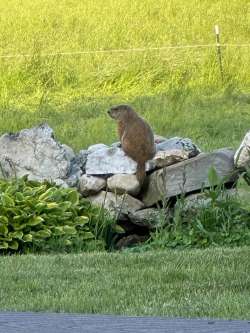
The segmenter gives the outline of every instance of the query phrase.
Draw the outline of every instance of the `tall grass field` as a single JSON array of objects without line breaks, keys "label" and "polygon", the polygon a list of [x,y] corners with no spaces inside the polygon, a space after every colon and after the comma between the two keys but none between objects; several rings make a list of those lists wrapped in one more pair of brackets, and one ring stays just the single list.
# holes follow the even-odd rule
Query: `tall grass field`
[{"label": "tall grass field", "polygon": [[[134,106],[140,114],[150,122],[156,133],[169,137],[178,136],[190,137],[206,151],[223,146],[237,146],[250,125],[250,4],[248,0],[217,0],[191,0],[187,1],[175,0],[104,0],[42,0],[0,0],[0,135],[8,130],[12,132],[44,122],[49,123],[54,129],[57,137],[77,150],[98,142],[109,143],[117,140],[115,125],[107,116],[106,111],[110,105],[118,103],[128,103]],[[221,43],[227,45],[221,47],[224,78],[222,82],[218,60],[214,30],[215,23],[219,25],[221,33]],[[177,46],[177,48],[162,48],[167,46]],[[200,47],[181,47],[199,45]]]}]

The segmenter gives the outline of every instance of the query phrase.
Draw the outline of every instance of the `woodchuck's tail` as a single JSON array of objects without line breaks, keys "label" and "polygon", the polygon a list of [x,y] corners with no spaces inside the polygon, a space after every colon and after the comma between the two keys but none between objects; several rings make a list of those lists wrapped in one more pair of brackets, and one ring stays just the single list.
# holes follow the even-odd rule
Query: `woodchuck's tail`
[{"label": "woodchuck's tail", "polygon": [[136,176],[141,186],[142,186],[146,176],[145,163],[138,163],[137,165]]}]

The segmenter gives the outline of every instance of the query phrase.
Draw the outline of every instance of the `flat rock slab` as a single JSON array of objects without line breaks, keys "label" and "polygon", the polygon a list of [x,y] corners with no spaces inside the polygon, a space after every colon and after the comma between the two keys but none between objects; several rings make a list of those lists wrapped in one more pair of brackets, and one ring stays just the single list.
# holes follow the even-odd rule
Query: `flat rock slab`
[{"label": "flat rock slab", "polygon": [[147,190],[143,196],[143,203],[148,207],[160,201],[183,193],[187,193],[207,187],[209,186],[208,173],[212,166],[215,169],[217,174],[220,179],[226,178],[224,182],[229,182],[233,179],[232,175],[235,171],[234,162],[234,151],[227,148],[223,148],[210,153],[202,153],[195,157],[173,165],[163,168],[152,173],[149,177],[149,182]]},{"label": "flat rock slab", "polygon": [[93,315],[42,313],[29,313],[7,312],[0,312],[0,333],[26,333],[30,332],[41,333],[76,333],[80,332],[89,333],[98,333],[96,332],[108,333],[187,333],[250,333],[250,322],[237,320],[218,320],[196,319],[176,319],[161,317],[129,317],[105,315]]}]

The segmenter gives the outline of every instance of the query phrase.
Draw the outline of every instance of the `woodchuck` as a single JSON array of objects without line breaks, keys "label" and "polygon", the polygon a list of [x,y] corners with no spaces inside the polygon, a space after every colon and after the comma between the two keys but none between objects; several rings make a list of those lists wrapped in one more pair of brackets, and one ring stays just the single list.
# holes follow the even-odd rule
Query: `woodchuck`
[{"label": "woodchuck", "polygon": [[108,112],[111,118],[115,119],[118,124],[118,132],[121,143],[122,148],[127,155],[137,162],[137,167],[136,176],[141,186],[144,181],[146,175],[145,166],[145,162],[153,158],[155,154],[155,148],[154,137],[153,132],[149,124],[136,113],[130,106],[126,105],[119,105],[111,108]]}]

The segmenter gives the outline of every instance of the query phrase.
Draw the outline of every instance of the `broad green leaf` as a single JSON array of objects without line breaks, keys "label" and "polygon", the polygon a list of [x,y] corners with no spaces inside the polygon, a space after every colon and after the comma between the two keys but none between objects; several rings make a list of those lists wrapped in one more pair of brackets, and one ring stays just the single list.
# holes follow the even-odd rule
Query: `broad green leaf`
[{"label": "broad green leaf", "polygon": [[59,206],[58,203],[54,202],[50,202],[49,204],[48,202],[46,208],[49,209],[59,208],[57,207]]},{"label": "broad green leaf", "polygon": [[63,226],[57,226],[53,228],[53,231],[54,235],[58,236],[61,235],[65,234],[65,231],[63,230]]},{"label": "broad green leaf", "polygon": [[53,187],[51,188],[50,188],[45,192],[39,196],[39,200],[46,200],[52,196],[55,192],[57,189]]},{"label": "broad green leaf", "polygon": [[14,240],[12,241],[8,244],[8,246],[9,248],[15,250],[17,250],[19,246],[18,242]]},{"label": "broad green leaf", "polygon": [[65,218],[66,216],[68,220],[70,218],[73,217],[74,214],[71,212],[64,212],[63,215]]},{"label": "broad green leaf", "polygon": [[87,232],[87,231],[83,233],[81,233],[81,237],[83,240],[92,239],[94,238],[94,236],[91,232]]},{"label": "broad green leaf", "polygon": [[40,194],[41,194],[46,190],[47,186],[45,185],[38,186],[40,185],[40,183],[34,184],[30,183],[34,186],[33,191],[33,193],[37,195]]},{"label": "broad green leaf", "polygon": [[14,186],[8,186],[5,191],[5,193],[11,196],[14,192],[15,194],[15,190]]},{"label": "broad green leaf", "polygon": [[77,191],[75,190],[71,190],[68,194],[68,199],[73,205],[77,205],[79,202],[79,195]]},{"label": "broad green leaf", "polygon": [[27,215],[25,214],[21,214],[23,215],[17,215],[13,217],[13,221],[16,223],[21,223],[25,221],[26,219],[27,221]]},{"label": "broad green leaf", "polygon": [[0,234],[3,235],[7,235],[8,233],[8,228],[5,224],[1,224],[0,227]]},{"label": "broad green leaf", "polygon": [[0,216],[0,223],[3,223],[8,224],[8,222],[9,222],[7,217],[5,216]]},{"label": "broad green leaf", "polygon": [[32,187],[28,186],[26,186],[23,191],[22,194],[23,192],[23,194],[26,198],[32,196],[33,196]]},{"label": "broad green leaf", "polygon": [[71,208],[72,204],[70,201],[66,201],[62,202],[59,204],[60,208],[61,209],[66,211],[67,210]]},{"label": "broad green leaf", "polygon": [[32,226],[38,225],[39,224],[43,222],[45,220],[40,216],[33,216],[27,223],[27,225]]},{"label": "broad green leaf", "polygon": [[8,207],[12,207],[15,206],[15,202],[14,201],[10,196],[5,193],[3,193],[2,196],[1,200],[4,206]]},{"label": "broad green leaf", "polygon": [[13,223],[11,224],[13,228],[13,229],[17,231],[22,230],[28,225],[26,223],[20,224],[22,223]]},{"label": "broad green leaf", "polygon": [[35,205],[35,210],[40,212],[47,207],[47,203],[40,202]]},{"label": "broad green leaf", "polygon": [[64,231],[66,235],[73,235],[77,233],[76,229],[74,228],[76,227],[65,225],[67,226],[63,226],[63,231]]},{"label": "broad green leaf", "polygon": [[33,238],[32,234],[25,234],[27,235],[23,236],[23,241],[26,242],[32,242]]},{"label": "broad green leaf", "polygon": [[11,238],[22,239],[23,235],[23,232],[19,231],[14,231],[16,232],[9,232],[8,236],[13,237]]},{"label": "broad green leaf", "polygon": [[25,200],[25,198],[21,192],[16,192],[15,197],[16,195],[16,200],[21,201]]},{"label": "broad green leaf", "polygon": [[52,233],[51,232],[48,228],[47,230],[41,230],[37,232],[34,232],[33,235],[34,238],[46,238],[50,237]]},{"label": "broad green leaf", "polygon": [[8,243],[6,242],[0,242],[0,249],[7,249],[8,247]]},{"label": "broad green leaf", "polygon": [[21,209],[20,209],[15,206],[16,207],[11,207],[5,208],[5,213],[7,213],[7,215],[14,215],[12,214],[16,215],[20,214]]},{"label": "broad green leaf", "polygon": [[79,216],[75,218],[74,221],[76,225],[82,226],[88,223],[89,222],[89,218],[86,216]]},{"label": "broad green leaf", "polygon": [[116,224],[112,226],[113,231],[119,234],[121,234],[125,233],[125,231],[120,225]]},{"label": "broad green leaf", "polygon": [[71,241],[67,239],[68,240],[64,240],[66,241],[64,242],[66,246],[71,246],[72,245],[72,241]]},{"label": "broad green leaf", "polygon": [[0,241],[11,241],[12,239],[12,238],[9,233],[6,235],[1,235],[0,237]]}]

